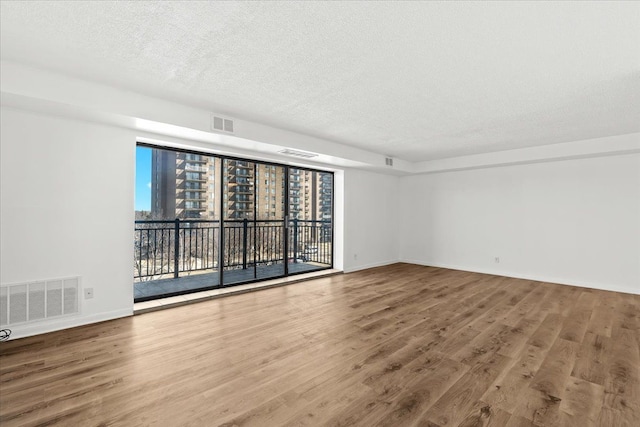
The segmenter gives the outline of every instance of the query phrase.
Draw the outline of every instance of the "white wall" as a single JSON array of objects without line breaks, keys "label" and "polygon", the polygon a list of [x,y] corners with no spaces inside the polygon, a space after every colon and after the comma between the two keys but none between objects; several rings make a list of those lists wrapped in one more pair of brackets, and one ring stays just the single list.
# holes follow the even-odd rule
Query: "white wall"
[{"label": "white wall", "polygon": [[135,136],[126,130],[39,115],[3,107],[0,114],[1,201],[0,233],[1,237],[0,279],[3,284],[73,276],[80,276],[83,287],[94,287],[94,299],[82,300],[82,317],[52,321],[46,325],[13,327],[15,336],[25,335],[132,314],[132,254],[134,158]]},{"label": "white wall", "polygon": [[401,199],[400,232],[400,258],[407,262],[452,268],[635,293],[640,293],[640,154],[623,155],[412,176],[400,178]]},{"label": "white wall", "polygon": [[398,262],[398,205],[399,201],[397,189],[399,181],[398,177],[353,169],[345,170],[344,214],[345,218],[344,271],[346,272]]}]

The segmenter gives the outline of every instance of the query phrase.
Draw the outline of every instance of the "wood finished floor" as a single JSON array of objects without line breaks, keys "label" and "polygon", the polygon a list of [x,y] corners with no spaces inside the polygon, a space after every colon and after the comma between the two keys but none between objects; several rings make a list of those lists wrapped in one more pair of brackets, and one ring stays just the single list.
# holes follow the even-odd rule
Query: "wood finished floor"
[{"label": "wood finished floor", "polygon": [[0,426],[26,425],[99,426],[375,426],[640,426],[640,296],[601,291],[436,268],[399,264],[254,292],[0,344]]}]

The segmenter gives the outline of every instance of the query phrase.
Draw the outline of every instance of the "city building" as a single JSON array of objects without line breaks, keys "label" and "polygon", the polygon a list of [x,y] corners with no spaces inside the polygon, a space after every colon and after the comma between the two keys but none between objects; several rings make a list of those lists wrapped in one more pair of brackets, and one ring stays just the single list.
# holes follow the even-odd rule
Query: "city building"
[{"label": "city building", "polygon": [[332,174],[290,167],[289,178],[289,192],[285,192],[285,169],[281,166],[238,160],[224,159],[222,189],[216,183],[220,179],[219,169],[222,161],[215,157],[196,154],[149,148],[152,152],[151,173],[151,217],[157,219],[219,219],[219,201],[222,196],[225,219],[252,219],[265,220],[285,220],[285,197],[288,197],[290,219],[307,220],[330,220],[332,213],[332,197],[333,191]]},{"label": "city building", "polygon": [[178,152],[167,150],[152,149],[151,174],[151,216],[156,219],[215,219],[216,206],[214,201],[219,200],[219,188],[215,185],[216,179],[216,166],[220,161],[212,157],[189,153]]}]

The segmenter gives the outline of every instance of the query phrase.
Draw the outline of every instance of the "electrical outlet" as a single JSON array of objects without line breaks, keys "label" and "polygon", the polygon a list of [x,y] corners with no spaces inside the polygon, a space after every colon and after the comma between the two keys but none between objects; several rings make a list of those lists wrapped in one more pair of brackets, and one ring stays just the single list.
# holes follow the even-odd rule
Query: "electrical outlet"
[{"label": "electrical outlet", "polygon": [[84,292],[85,299],[92,299],[94,296],[93,288],[86,288],[85,287]]},{"label": "electrical outlet", "polygon": [[500,258],[499,257],[495,257],[495,263],[500,263]]}]

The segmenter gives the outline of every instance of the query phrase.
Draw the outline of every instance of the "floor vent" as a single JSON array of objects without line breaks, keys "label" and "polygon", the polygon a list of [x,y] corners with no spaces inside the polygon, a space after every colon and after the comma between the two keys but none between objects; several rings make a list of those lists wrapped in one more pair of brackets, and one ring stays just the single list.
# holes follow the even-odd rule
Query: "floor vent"
[{"label": "floor vent", "polygon": [[80,288],[80,277],[71,277],[71,278],[57,279],[16,284],[0,285],[0,327],[9,326],[18,324],[36,322],[52,318],[80,314],[79,300]]}]

